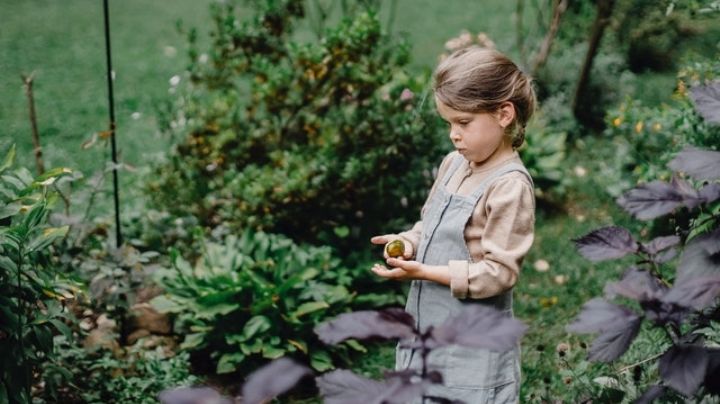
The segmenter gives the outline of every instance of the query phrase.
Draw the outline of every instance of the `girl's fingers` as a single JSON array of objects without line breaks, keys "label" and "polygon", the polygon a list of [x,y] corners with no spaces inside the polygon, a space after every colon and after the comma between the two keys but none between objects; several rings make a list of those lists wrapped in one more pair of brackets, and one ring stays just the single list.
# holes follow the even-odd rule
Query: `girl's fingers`
[{"label": "girl's fingers", "polygon": [[375,236],[371,238],[371,243],[376,244],[385,244],[388,242],[389,242],[387,235],[382,235],[380,236]]}]

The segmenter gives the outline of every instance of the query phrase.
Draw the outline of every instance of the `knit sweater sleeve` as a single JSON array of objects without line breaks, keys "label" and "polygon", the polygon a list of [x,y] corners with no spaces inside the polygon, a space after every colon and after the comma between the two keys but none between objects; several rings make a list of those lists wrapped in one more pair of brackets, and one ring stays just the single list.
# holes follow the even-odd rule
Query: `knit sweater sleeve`
[{"label": "knit sweater sleeve", "polygon": [[413,250],[416,254],[422,234],[423,226],[422,220],[426,211],[428,204],[437,188],[450,167],[450,164],[458,153],[456,150],[446,155],[440,165],[437,172],[434,183],[425,202],[421,211],[421,219],[415,223],[413,227],[410,229],[400,233],[398,235],[404,238],[413,245]]},{"label": "knit sweater sleeve", "polygon": [[451,294],[455,297],[480,299],[497,295],[513,287],[517,281],[522,263],[534,240],[535,203],[533,190],[531,184],[519,176],[507,176],[499,179],[490,186],[474,210],[472,223],[483,223],[482,236],[479,242],[468,246],[474,261],[449,261]]}]

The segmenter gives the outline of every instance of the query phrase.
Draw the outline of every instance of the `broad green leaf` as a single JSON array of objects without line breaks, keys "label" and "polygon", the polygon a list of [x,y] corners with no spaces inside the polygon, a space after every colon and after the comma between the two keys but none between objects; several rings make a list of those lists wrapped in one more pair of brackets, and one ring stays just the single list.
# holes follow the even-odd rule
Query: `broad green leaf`
[{"label": "broad green leaf", "polygon": [[47,214],[47,210],[44,202],[36,205],[32,208],[23,221],[24,226],[31,230],[37,226],[43,221]]},{"label": "broad green leaf", "polygon": [[276,359],[284,355],[287,352],[284,349],[272,346],[264,346],[262,349],[262,356],[265,358],[272,359]]},{"label": "broad green leaf", "polygon": [[260,315],[251,318],[245,325],[243,329],[243,335],[245,338],[245,340],[249,340],[255,336],[259,333],[262,333],[268,330],[272,327],[271,321],[267,317]]},{"label": "broad green leaf", "polygon": [[313,302],[308,302],[300,305],[295,312],[291,313],[291,316],[296,317],[300,317],[307,314],[320,310],[325,309],[330,307],[326,302],[322,301],[317,301]]},{"label": "broad green leaf", "polygon": [[313,352],[311,356],[311,360],[310,364],[316,371],[323,372],[330,370],[334,368],[330,355],[326,351],[317,351]]},{"label": "broad green leaf", "polygon": [[345,341],[346,344],[358,352],[367,353],[367,349],[356,340],[352,339],[349,339]]},{"label": "broad green leaf", "polygon": [[237,366],[244,360],[246,356],[239,352],[235,352],[231,353],[227,353],[222,355],[218,363],[216,370],[217,374],[230,373],[236,370]]},{"label": "broad green leaf", "polygon": [[0,269],[14,273],[17,271],[17,266],[15,262],[8,257],[4,255],[0,257]]},{"label": "broad green leaf", "polygon": [[179,313],[183,311],[184,307],[180,305],[175,301],[171,299],[166,295],[159,295],[151,300],[150,303],[153,307],[161,313]]},{"label": "broad green leaf", "polygon": [[334,228],[334,232],[338,237],[342,238],[346,238],[350,233],[350,229],[346,226],[340,226]]},{"label": "broad green leaf", "polygon": [[13,216],[19,213],[23,205],[21,203],[17,202],[13,202],[0,207],[0,219],[2,219],[8,217]]},{"label": "broad green leaf", "polygon": [[72,340],[72,332],[68,326],[66,324],[61,321],[57,319],[50,319],[49,322],[60,332],[69,340]]},{"label": "broad green leaf", "polygon": [[195,333],[191,334],[188,334],[180,346],[181,349],[193,349],[201,347],[205,344],[205,333]]}]

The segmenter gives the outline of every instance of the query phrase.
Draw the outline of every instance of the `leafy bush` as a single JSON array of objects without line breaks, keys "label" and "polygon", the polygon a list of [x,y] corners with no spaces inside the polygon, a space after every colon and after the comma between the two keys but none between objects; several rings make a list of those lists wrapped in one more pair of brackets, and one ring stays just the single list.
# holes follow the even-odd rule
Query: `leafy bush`
[{"label": "leafy bush", "polygon": [[[215,371],[222,373],[251,368],[260,363],[288,354],[307,359],[315,369],[324,370],[332,367],[330,352],[318,344],[312,333],[313,326],[326,318],[347,310],[349,304],[356,296],[347,290],[353,278],[350,271],[341,267],[338,259],[332,257],[330,247],[300,247],[284,236],[245,231],[240,237],[228,235],[223,243],[205,242],[201,257],[194,266],[183,259],[177,250],[170,252],[174,268],[158,271],[157,282],[167,292],[150,302],[161,312],[177,313],[175,330],[185,336],[181,348],[208,354],[217,364]],[[379,305],[395,302],[392,295],[372,295],[365,298],[375,299]],[[363,349],[354,343],[355,349]]]},{"label": "leafy bush", "polygon": [[669,103],[656,107],[647,107],[637,100],[628,100],[615,109],[610,111],[606,117],[607,128],[604,134],[617,144],[618,151],[617,160],[608,165],[603,177],[607,179],[608,192],[617,197],[623,189],[627,189],[638,183],[648,182],[654,179],[668,180],[672,174],[666,165],[682,147],[687,144],[716,150],[720,142],[720,127],[711,125],[696,112],[691,97],[693,89],[720,76],[720,62],[705,60],[692,63],[680,70],[678,77],[678,87],[674,97]]},{"label": "leafy bush", "polygon": [[[720,320],[717,298],[720,294],[720,268],[719,264],[720,226],[720,153],[689,148],[678,154],[668,165],[672,170],[688,174],[693,180],[686,180],[674,175],[672,182],[654,181],[626,192],[617,202],[637,219],[651,220],[681,209],[691,210],[693,218],[688,228],[678,227],[677,234],[655,238],[648,242],[637,241],[627,229],[615,226],[601,228],[575,240],[581,254],[589,260],[600,261],[619,258],[632,254],[638,257],[638,262],[627,270],[620,281],[605,284],[605,298],[596,298],[586,303],[578,317],[567,329],[574,333],[599,333],[589,350],[589,360],[614,363],[626,352],[639,333],[655,343],[640,348],[644,356],[623,369],[641,377],[609,375],[608,383],[615,389],[635,392],[640,378],[646,379],[646,389],[637,402],[649,402],[665,394],[688,398],[719,394],[720,358],[718,325]],[[682,252],[674,272],[671,263],[681,247]],[[614,298],[622,298],[630,303],[623,305],[608,302]]]},{"label": "leafy bush", "polygon": [[[380,339],[387,340],[398,339],[402,347],[416,349],[421,358],[422,368],[386,373],[385,380],[376,381],[343,369],[336,370],[317,376],[316,381],[326,404],[355,403],[407,403],[421,398],[425,401],[443,403],[464,403],[432,395],[432,386],[443,385],[443,375],[428,362],[427,358],[432,351],[454,345],[490,350],[500,352],[515,348],[527,328],[523,323],[492,308],[480,305],[466,306],[460,313],[447,319],[443,324],[421,331],[416,327],[414,318],[402,309],[392,308],[380,311],[361,311],[345,314],[317,326],[315,331],[324,343],[335,344],[350,340]],[[242,402],[248,404],[261,404],[290,390],[301,380],[313,374],[311,370],[285,357],[278,359],[249,375],[242,389]],[[213,390],[205,388],[197,389],[180,388],[163,392],[160,396],[162,404],[209,401],[227,403],[231,402],[229,398],[223,397]]]},{"label": "leafy bush", "polygon": [[154,349],[145,348],[143,338],[135,345],[130,347],[120,355],[106,348],[89,349],[70,343],[62,337],[56,337],[56,345],[58,349],[58,355],[52,362],[45,364],[45,392],[43,398],[46,402],[81,403],[156,403],[158,394],[165,389],[175,386],[193,386],[201,380],[190,374],[189,353],[168,354],[161,346]]},{"label": "leafy bush", "polygon": [[67,233],[68,227],[51,227],[47,225],[47,215],[58,198],[50,188],[57,178],[70,173],[69,169],[63,168],[53,169],[35,178],[24,168],[11,170],[15,156],[15,149],[13,145],[0,165],[0,266],[0,355],[3,359],[0,368],[0,402],[21,403],[30,402],[30,387],[40,364],[53,355],[53,335],[59,331],[71,337],[69,328],[62,322],[67,312],[62,301],[72,299],[78,289],[77,285],[61,275],[47,253],[50,245]]},{"label": "leafy bush", "polygon": [[382,228],[400,228],[414,220],[432,182],[431,171],[449,146],[439,119],[421,94],[429,88],[427,74],[415,79],[402,70],[408,59],[408,47],[383,34],[376,14],[367,11],[343,18],[337,26],[326,29],[319,41],[304,44],[292,40],[294,27],[304,14],[302,0],[284,0],[273,2],[256,2],[257,14],[251,21],[239,21],[233,2],[213,7],[213,46],[206,55],[193,47],[187,88],[179,88],[177,103],[167,121],[167,129],[181,139],[166,164],[158,167],[156,178],[146,185],[155,204],[177,215],[195,215],[203,225],[231,224],[235,230],[248,227],[274,233],[290,234],[297,241],[331,244],[347,253],[357,249],[357,242],[365,244],[371,234]]}]

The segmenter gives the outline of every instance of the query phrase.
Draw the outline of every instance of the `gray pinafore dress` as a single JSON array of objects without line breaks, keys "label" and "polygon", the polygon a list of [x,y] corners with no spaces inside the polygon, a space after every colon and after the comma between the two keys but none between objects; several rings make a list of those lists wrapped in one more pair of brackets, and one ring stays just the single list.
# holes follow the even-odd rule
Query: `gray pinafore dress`
[{"label": "gray pinafore dress", "polygon": [[[429,370],[439,370],[443,375],[443,386],[433,386],[426,394],[456,400],[461,400],[468,404],[497,403],[517,403],[519,398],[520,370],[520,347],[504,352],[497,352],[481,349],[450,346],[432,351],[428,358]],[[449,192],[446,187],[454,172],[466,161],[462,155],[456,155],[449,169],[434,193],[423,218],[423,230],[416,257],[417,261],[430,265],[448,265],[450,260],[472,260],[464,236],[464,230],[485,190],[493,181],[510,172],[517,171],[524,173],[532,183],[532,179],[524,166],[516,163],[503,164],[492,171],[470,196],[462,196]],[[414,280],[411,284],[405,308],[416,320],[416,326],[423,331],[429,326],[437,326],[460,311],[465,305],[474,304],[488,305],[512,315],[512,290],[486,299],[459,299],[452,296],[448,287],[434,282]],[[396,369],[421,368],[421,359],[418,351],[398,347],[396,354]]]}]

